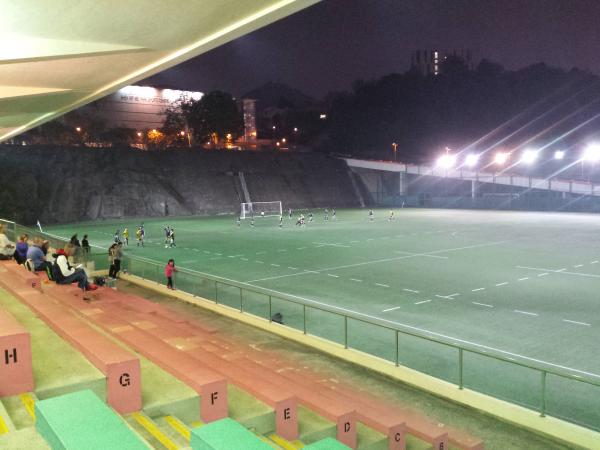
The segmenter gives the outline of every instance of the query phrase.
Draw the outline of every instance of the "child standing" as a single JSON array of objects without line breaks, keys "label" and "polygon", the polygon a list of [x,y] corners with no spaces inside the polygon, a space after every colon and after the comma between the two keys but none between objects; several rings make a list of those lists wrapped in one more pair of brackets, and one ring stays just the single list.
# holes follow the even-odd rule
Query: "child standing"
[{"label": "child standing", "polygon": [[170,258],[172,259],[169,259],[167,264],[165,267],[165,275],[167,278],[167,288],[169,289],[173,289],[174,291],[173,282],[173,273],[178,271],[175,267],[174,259]]}]

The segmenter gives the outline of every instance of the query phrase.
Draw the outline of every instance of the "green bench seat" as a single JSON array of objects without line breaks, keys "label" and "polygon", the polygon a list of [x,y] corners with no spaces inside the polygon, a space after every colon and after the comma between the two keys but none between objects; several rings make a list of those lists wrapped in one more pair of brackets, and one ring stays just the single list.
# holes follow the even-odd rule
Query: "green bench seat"
[{"label": "green bench seat", "polygon": [[35,403],[36,429],[44,438],[53,450],[148,450],[149,448],[127,425],[119,416],[90,390],[84,390],[40,401]]},{"label": "green bench seat", "polygon": [[272,450],[272,447],[263,442],[255,435],[237,422],[229,418],[225,418],[192,430],[191,433],[191,446],[193,450]]},{"label": "green bench seat", "polygon": [[350,447],[346,446],[335,439],[329,437],[318,441],[304,447],[303,446],[303,450],[350,450]]}]

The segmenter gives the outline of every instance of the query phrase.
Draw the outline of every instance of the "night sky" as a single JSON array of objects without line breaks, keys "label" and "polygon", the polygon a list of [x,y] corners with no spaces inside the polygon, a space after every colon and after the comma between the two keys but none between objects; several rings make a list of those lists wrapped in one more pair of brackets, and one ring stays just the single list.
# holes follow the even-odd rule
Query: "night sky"
[{"label": "night sky", "polygon": [[330,91],[348,89],[354,80],[376,78],[392,72],[403,72],[410,67],[410,53],[416,49],[472,49],[478,58],[485,57],[513,70],[539,61],[565,68],[578,67],[600,73],[600,0],[326,0],[316,5],[146,80],[139,84],[162,84],[179,88],[206,92],[217,89],[228,91],[238,96],[269,81],[282,82],[318,98]]}]

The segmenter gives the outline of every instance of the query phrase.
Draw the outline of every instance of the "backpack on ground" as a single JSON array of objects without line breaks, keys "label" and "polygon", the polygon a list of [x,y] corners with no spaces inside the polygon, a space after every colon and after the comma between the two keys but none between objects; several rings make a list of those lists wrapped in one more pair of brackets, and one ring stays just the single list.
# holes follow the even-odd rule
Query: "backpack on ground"
[{"label": "backpack on ground", "polygon": [[45,267],[45,271],[49,280],[51,281],[55,281],[54,275],[53,273],[54,265],[46,265]]}]

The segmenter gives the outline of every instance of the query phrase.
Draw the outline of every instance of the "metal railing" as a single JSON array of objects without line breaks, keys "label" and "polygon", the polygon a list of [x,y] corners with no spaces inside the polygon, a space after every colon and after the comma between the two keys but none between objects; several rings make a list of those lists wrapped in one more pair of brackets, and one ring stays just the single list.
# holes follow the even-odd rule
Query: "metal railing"
[{"label": "metal railing", "polygon": [[[405,366],[455,384],[458,389],[467,388],[538,411],[542,417],[547,414],[600,431],[600,376],[551,364],[438,335],[406,325],[396,324],[384,320],[287,294],[180,267],[177,273],[175,283],[177,289],[237,310],[243,314],[250,314],[271,321],[276,312],[282,313],[284,326],[338,343],[346,349],[355,349],[388,361],[396,366]],[[164,266],[152,260],[138,257],[125,256],[121,267],[131,274],[159,283],[165,283]]]},{"label": "metal railing", "polygon": [[[600,431],[600,375],[549,363],[435,333],[312,300],[185,268],[178,268],[175,283],[177,289],[227,307],[271,321],[275,313],[281,313],[283,323],[276,326],[284,326],[337,343],[347,349],[354,349],[385,360],[394,365],[408,367],[454,384],[459,389],[467,388],[538,411],[541,416],[549,415]],[[153,260],[125,255],[122,260],[122,269],[137,277],[165,284],[164,266]],[[15,224],[14,231],[18,233],[25,232],[52,240],[56,247],[64,244],[67,240]],[[101,269],[108,267],[106,250],[90,255]]]}]

